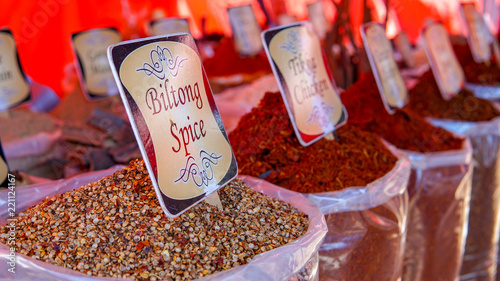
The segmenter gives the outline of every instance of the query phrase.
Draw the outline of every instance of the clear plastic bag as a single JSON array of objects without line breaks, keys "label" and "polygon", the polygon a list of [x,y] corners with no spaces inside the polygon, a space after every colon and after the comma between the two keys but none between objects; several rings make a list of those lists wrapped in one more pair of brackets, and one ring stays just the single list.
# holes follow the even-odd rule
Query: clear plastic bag
[{"label": "clear plastic bag", "polygon": [[405,151],[409,155],[412,168],[408,190],[410,199],[408,221],[408,231],[405,249],[405,257],[403,271],[403,280],[414,281],[437,280],[449,281],[458,280],[463,257],[467,228],[472,177],[472,150],[469,140],[465,140],[462,150],[428,153],[420,153]]},{"label": "clear plastic bag", "polygon": [[431,123],[459,135],[469,137],[473,150],[473,162],[474,168],[472,178],[471,198],[468,230],[460,280],[494,280],[496,272],[497,256],[500,226],[500,138],[500,117],[488,122],[465,122],[434,119],[430,119]]},{"label": "clear plastic bag", "polygon": [[[295,241],[270,251],[255,256],[250,263],[221,272],[199,279],[200,281],[221,280],[318,280],[317,271],[318,264],[317,253],[327,231],[325,220],[323,215],[313,203],[300,194],[280,188],[269,183],[243,176],[244,181],[255,190],[267,195],[289,203],[290,203],[309,216],[309,229],[305,234]],[[9,247],[0,243],[0,280],[6,280],[122,280],[124,279],[90,277],[82,273],[33,259],[29,257],[16,253],[16,265],[14,274],[9,272]],[[36,204],[46,197],[66,192],[104,177],[122,168],[118,165],[107,170],[95,172],[77,176],[67,180],[61,180],[48,183],[16,188],[16,212],[25,211],[28,207]],[[8,190],[0,191],[0,224],[6,224],[8,217]]]},{"label": "clear plastic bag", "polygon": [[480,98],[493,101],[494,100],[500,100],[500,86],[492,86],[476,84],[466,83],[465,87],[473,92],[475,96],[479,97]]},{"label": "clear plastic bag", "polygon": [[401,280],[404,244],[406,239],[408,202],[407,186],[410,173],[410,162],[399,154],[400,158],[394,168],[383,177],[363,187],[351,187],[341,191],[310,194],[304,194],[315,203],[325,215],[328,227],[328,232],[320,249],[320,280],[344,281],[349,280],[357,281],[374,280],[394,281]]}]

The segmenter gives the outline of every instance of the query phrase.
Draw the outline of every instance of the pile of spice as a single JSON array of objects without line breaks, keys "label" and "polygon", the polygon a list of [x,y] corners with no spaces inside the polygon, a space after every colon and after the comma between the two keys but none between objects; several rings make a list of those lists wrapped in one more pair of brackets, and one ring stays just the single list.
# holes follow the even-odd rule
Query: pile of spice
[{"label": "pile of spice", "polygon": [[463,89],[456,95],[448,101],[444,100],[440,93],[432,72],[433,71],[429,70],[421,76],[416,86],[410,90],[410,102],[406,107],[415,112],[426,117],[430,117],[442,119],[447,119],[472,122],[489,121],[500,115],[500,113],[489,101],[476,97],[470,90]]},{"label": "pile of spice", "polygon": [[435,127],[429,123],[422,117],[414,113],[407,109],[396,109],[392,115],[385,110],[376,82],[372,73],[369,73],[348,89],[341,95],[342,101],[348,112],[349,116],[349,123],[354,125],[360,128],[377,134],[399,148],[419,152],[431,152],[451,150],[456,150],[462,147],[463,139],[455,137],[449,132],[441,128]]},{"label": "pile of spice", "polygon": [[[273,249],[297,239],[307,231],[309,220],[305,215],[289,204],[277,200],[250,189],[241,180],[235,180],[218,191],[224,210],[220,211],[215,207],[203,202],[175,219],[170,219],[165,216],[160,206],[143,161],[136,160],[128,167],[98,181],[69,192],[52,197],[20,214],[17,218],[16,249],[21,253],[39,260],[75,270],[93,276],[129,278],[140,280],[191,280],[248,263],[254,255]],[[4,225],[0,229],[0,241],[6,244],[9,230]]]},{"label": "pile of spice", "polygon": [[466,81],[469,83],[485,85],[494,86],[500,86],[500,68],[494,60],[487,63],[478,63],[474,61],[470,48],[468,44],[454,44],[453,47],[456,56],[463,68],[465,76]]},{"label": "pile of spice", "polygon": [[266,93],[260,104],[249,113],[241,118],[237,128],[228,135],[239,165],[240,173],[263,178],[273,183],[297,192],[310,193],[341,190],[350,186],[364,186],[388,173],[395,165],[397,158],[384,146],[379,137],[374,134],[363,131],[353,126],[347,125],[340,128],[336,131],[336,141],[321,139],[312,145],[304,147],[298,142],[280,93]]},{"label": "pile of spice", "polygon": [[[466,196],[460,196],[464,177],[468,171],[463,163],[457,163],[423,170],[412,170],[412,179],[408,188],[410,196],[410,205],[407,243],[405,249],[407,262],[405,264],[405,279],[412,280],[455,280],[458,276],[463,250],[464,227],[466,200]],[[369,73],[344,92],[342,96],[342,100],[349,114],[349,123],[379,135],[399,148],[422,153],[456,150],[462,149],[463,141],[444,129],[433,126],[422,117],[405,108],[396,110],[392,115],[386,111],[376,84],[373,74]],[[443,224],[451,231],[442,231]],[[436,264],[442,265],[437,269]]]}]

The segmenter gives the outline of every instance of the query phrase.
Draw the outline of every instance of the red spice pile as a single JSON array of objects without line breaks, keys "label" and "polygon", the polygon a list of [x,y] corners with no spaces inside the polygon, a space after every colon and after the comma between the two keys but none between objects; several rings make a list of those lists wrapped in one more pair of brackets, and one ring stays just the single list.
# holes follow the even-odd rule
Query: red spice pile
[{"label": "red spice pile", "polygon": [[360,128],[377,134],[399,148],[419,152],[432,152],[461,149],[463,140],[455,137],[447,131],[441,128],[434,127],[423,118],[407,109],[396,109],[395,113],[391,115],[386,111],[376,84],[373,74],[369,73],[349,88],[341,97],[349,115],[349,123],[354,125]]},{"label": "red spice pile", "polygon": [[280,93],[266,93],[260,104],[249,113],[242,117],[236,129],[229,134],[229,138],[239,165],[240,173],[263,178],[273,183],[297,192],[310,193],[332,191],[337,191],[350,186],[364,186],[388,173],[394,166],[397,159],[383,144],[377,135],[363,131],[351,125],[346,125],[336,130],[336,141],[331,141],[323,139],[307,147],[301,146],[295,135]]},{"label": "red spice pile", "polygon": [[225,38],[220,43],[218,47],[216,48],[214,56],[204,61],[204,66],[208,77],[227,76],[241,73],[250,74],[261,72],[271,73],[272,70],[265,52],[262,52],[257,55],[241,57],[235,49],[233,40],[230,38]]},{"label": "red spice pile", "polygon": [[477,97],[470,91],[466,89],[462,90],[450,100],[447,101],[442,98],[431,69],[421,76],[418,83],[410,91],[410,102],[406,107],[419,114],[428,117],[474,122],[487,121],[491,120],[500,115],[500,112],[488,101]]},{"label": "red spice pile", "polygon": [[485,85],[494,86],[500,86],[500,68],[493,59],[490,63],[476,63],[473,58],[472,54],[468,45],[460,44],[454,44],[453,48],[458,59],[463,68],[465,75],[466,81],[469,83]]}]

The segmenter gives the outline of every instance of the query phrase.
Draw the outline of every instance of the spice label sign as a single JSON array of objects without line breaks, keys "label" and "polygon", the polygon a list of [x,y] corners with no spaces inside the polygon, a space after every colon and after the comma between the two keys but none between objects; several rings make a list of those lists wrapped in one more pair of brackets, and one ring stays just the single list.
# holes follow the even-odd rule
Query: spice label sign
[{"label": "spice label sign", "polygon": [[396,48],[401,54],[405,63],[407,67],[412,68],[414,68],[416,65],[415,59],[413,53],[412,48],[406,33],[402,31],[394,37],[393,41]]},{"label": "spice label sign", "polygon": [[260,39],[261,29],[258,23],[251,5],[239,6],[231,7],[227,9],[229,20],[232,30],[236,49],[240,55],[249,56],[255,55],[261,52],[263,47]]},{"label": "spice label sign", "polygon": [[465,81],[464,73],[454,53],[447,31],[442,24],[435,22],[431,22],[425,26],[422,32],[423,41],[424,48],[430,63],[433,73],[442,95],[445,100],[449,100],[463,88]]},{"label": "spice label sign", "polygon": [[124,42],[109,47],[108,56],[124,104],[160,203],[167,216],[175,217],[204,199],[236,177],[237,173],[237,164],[219,114],[205,73],[193,37],[187,33],[168,36],[160,36]]},{"label": "spice label sign", "polygon": [[307,5],[308,15],[309,20],[313,25],[314,29],[319,37],[321,38],[319,39],[325,39],[329,28],[328,29],[329,24],[328,20],[326,18],[324,11],[323,3],[322,1],[318,1]]},{"label": "spice label sign", "polygon": [[313,30],[310,22],[300,22],[289,25],[273,28],[262,33],[262,38],[265,50],[267,54],[282,95],[296,134],[300,143],[304,146],[310,145],[346,122],[347,114],[342,104],[337,91],[325,62],[325,58],[322,52],[320,40]]},{"label": "spice label sign", "polygon": [[0,187],[8,187],[8,173],[9,171],[5,156],[3,151],[1,143],[0,144]]},{"label": "spice label sign", "polygon": [[160,19],[152,21],[150,25],[151,34],[154,36],[170,34],[177,33],[186,33],[190,34],[190,29],[188,20],[184,18],[163,18],[165,19]]},{"label": "spice label sign", "polygon": [[13,35],[9,29],[3,28],[5,29],[0,29],[0,111],[6,110],[12,108],[30,100],[31,96],[30,86],[26,76],[22,69],[18,55],[16,44]]},{"label": "spice label sign", "polygon": [[360,27],[363,43],[368,56],[371,68],[374,75],[380,93],[386,109],[390,114],[394,113],[395,108],[401,108],[407,104],[409,99],[407,89],[394,58],[394,55],[390,41],[386,37],[384,27],[380,24],[374,22],[365,24]]},{"label": "spice label sign", "polygon": [[474,60],[479,63],[489,61],[491,58],[491,52],[489,36],[487,27],[483,17],[476,9],[474,3],[461,3],[460,8],[460,12],[463,20],[467,28],[468,32],[467,38]]},{"label": "spice label sign", "polygon": [[109,96],[116,95],[118,91],[108,62],[106,53],[108,46],[118,43],[122,40],[120,33],[114,28],[100,28],[96,29],[92,29],[72,34],[71,38],[73,48],[77,61],[77,71],[81,86],[88,100],[93,100]]}]

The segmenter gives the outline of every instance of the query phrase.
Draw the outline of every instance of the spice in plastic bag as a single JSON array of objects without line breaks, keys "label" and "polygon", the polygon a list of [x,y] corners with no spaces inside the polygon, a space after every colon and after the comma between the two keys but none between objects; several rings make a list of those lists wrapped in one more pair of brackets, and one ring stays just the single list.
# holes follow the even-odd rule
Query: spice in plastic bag
[{"label": "spice in plastic bag", "polygon": [[[500,173],[500,137],[498,133],[498,127],[493,119],[500,116],[499,112],[490,102],[476,97],[470,92],[464,89],[447,102],[441,97],[438,87],[430,71],[422,76],[417,84],[410,92],[410,102],[409,107],[416,112],[428,117],[443,119],[451,119],[457,121],[477,122],[476,127],[489,125],[491,129],[486,130],[474,130],[467,134],[470,138],[473,149],[474,167],[472,179],[472,183],[468,231],[463,262],[461,270],[461,280],[493,280],[495,273],[497,257],[500,207],[500,199],[498,195],[500,191],[499,177]],[[458,128],[462,122],[450,124],[450,128]]]},{"label": "spice in plastic bag", "polygon": [[421,76],[416,86],[410,90],[410,102],[407,107],[417,113],[426,117],[430,117],[442,119],[447,119],[473,122],[488,121],[500,115],[500,113],[489,101],[476,97],[470,90],[463,89],[456,95],[448,101],[444,100],[440,93],[432,72],[428,71]]},{"label": "spice in plastic bag", "polygon": [[[468,208],[467,202],[470,194],[470,180],[469,165],[457,160],[447,165],[424,169],[413,168],[408,189],[410,196],[407,242],[405,246],[405,258],[403,280],[457,280],[462,260]],[[399,148],[416,152],[426,157],[426,152],[436,152],[462,149],[464,140],[457,137],[442,128],[434,127],[423,118],[407,109],[396,109],[392,115],[386,111],[378,90],[374,77],[371,73],[366,75],[342,94],[342,100],[350,116],[349,123],[368,131],[376,133]],[[443,156],[431,156],[442,160]]]},{"label": "spice in plastic bag", "polygon": [[494,60],[487,63],[478,63],[474,61],[470,48],[467,44],[454,44],[453,47],[456,56],[463,68],[465,76],[465,80],[469,83],[485,85],[492,86],[500,86],[500,68]]},{"label": "spice in plastic bag", "polygon": [[463,143],[463,139],[455,137],[449,132],[441,128],[436,127],[427,122],[423,117],[406,109],[395,109],[395,113],[391,115],[385,109],[376,84],[373,74],[369,73],[364,77],[344,92],[341,97],[342,101],[348,112],[349,116],[349,123],[363,129],[377,134],[399,148],[423,153],[428,152],[434,152],[460,149]]},{"label": "spice in plastic bag", "polygon": [[234,46],[233,38],[224,38],[216,48],[214,56],[204,61],[204,67],[209,78],[212,77],[229,76],[237,74],[253,74],[261,72],[262,73],[271,73],[272,71],[269,61],[266,54],[262,52],[254,56],[249,56],[243,57],[239,55]]},{"label": "spice in plastic bag", "polygon": [[249,113],[241,118],[237,128],[228,135],[239,165],[240,173],[262,178],[277,185],[302,193],[312,193],[341,190],[350,186],[364,186],[388,173],[394,166],[397,160],[395,156],[384,146],[379,137],[372,133],[364,132],[353,126],[346,125],[336,130],[336,141],[322,139],[307,147],[303,147],[294,135],[294,131],[280,93],[266,93],[260,104]]},{"label": "spice in plastic bag", "polygon": [[[98,181],[69,192],[45,199],[42,203],[30,208],[16,217],[17,236],[15,242],[17,251],[36,259],[68,268],[94,276],[133,278],[139,280],[191,280],[247,263],[257,254],[274,249],[298,238],[308,230],[308,217],[291,205],[267,196],[248,188],[241,180],[235,180],[218,191],[224,210],[220,211],[215,207],[204,202],[197,205],[176,219],[168,219],[162,211],[142,160],[132,161],[130,166]],[[4,225],[0,229],[0,241],[8,245],[9,228]]]}]

